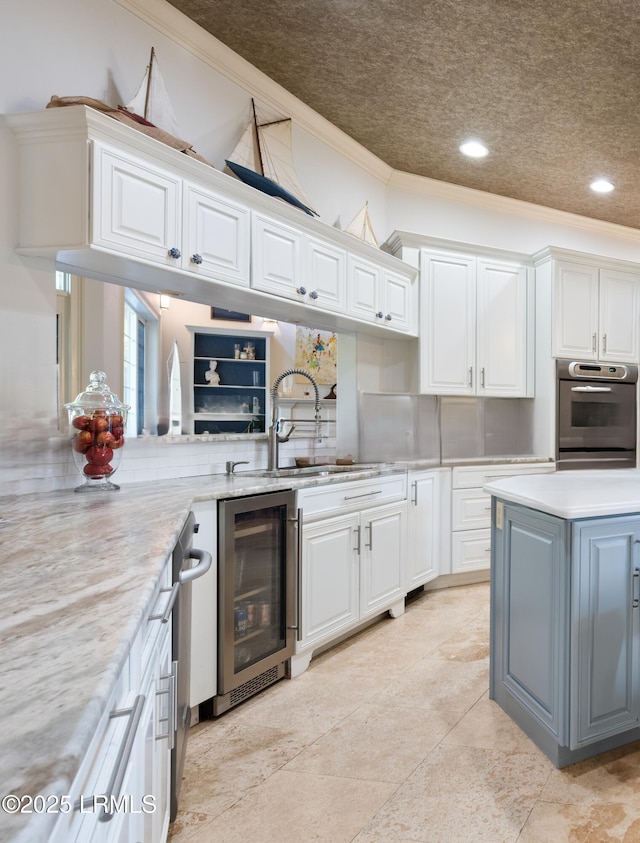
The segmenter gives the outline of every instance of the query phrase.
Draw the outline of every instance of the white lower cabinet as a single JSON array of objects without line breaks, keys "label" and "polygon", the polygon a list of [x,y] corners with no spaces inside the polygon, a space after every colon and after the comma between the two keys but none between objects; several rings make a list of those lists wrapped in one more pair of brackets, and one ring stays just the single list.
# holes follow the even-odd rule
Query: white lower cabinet
[{"label": "white lower cabinet", "polygon": [[449,553],[447,548],[442,546],[444,534],[448,538],[448,523],[447,519],[451,480],[451,468],[410,471],[408,475],[408,503],[407,507],[408,527],[408,543],[406,579],[406,590],[411,591],[436,578],[442,571],[443,565],[448,562]]},{"label": "white lower cabinet", "polygon": [[[176,699],[175,673],[172,669],[171,648],[171,620],[165,624],[157,617],[143,624],[123,665],[87,752],[70,789],[72,811],[60,815],[49,843],[107,843],[158,842],[166,839],[169,823],[170,769]],[[170,558],[147,611],[152,615],[162,615],[169,598],[169,590],[163,591],[170,583],[171,563]]]},{"label": "white lower cabinet", "polygon": [[315,650],[338,638],[367,618],[388,611],[395,616],[404,610],[406,545],[407,541],[406,500],[406,473],[397,473],[369,480],[315,487],[298,492],[298,505],[303,512],[300,570],[300,631],[294,655],[291,660],[291,677],[297,676],[306,669]]},{"label": "white lower cabinet", "polygon": [[554,472],[555,464],[550,462],[525,464],[500,464],[473,466],[457,466],[452,469],[451,513],[451,574],[489,570],[491,558],[491,498],[483,489],[485,484],[493,480],[525,474]]}]

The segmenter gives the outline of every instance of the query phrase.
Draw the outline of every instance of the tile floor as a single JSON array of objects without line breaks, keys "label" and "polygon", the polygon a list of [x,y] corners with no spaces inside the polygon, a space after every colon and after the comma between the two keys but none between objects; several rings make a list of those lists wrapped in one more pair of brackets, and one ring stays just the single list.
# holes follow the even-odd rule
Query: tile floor
[{"label": "tile floor", "polygon": [[191,729],[179,814],[169,833],[170,843],[276,843],[416,841],[427,843],[582,843],[640,842],[640,742],[559,771],[488,697],[488,584],[426,592],[410,602],[402,618],[387,618],[313,660],[308,670],[293,681],[284,680],[216,720],[203,721]]}]

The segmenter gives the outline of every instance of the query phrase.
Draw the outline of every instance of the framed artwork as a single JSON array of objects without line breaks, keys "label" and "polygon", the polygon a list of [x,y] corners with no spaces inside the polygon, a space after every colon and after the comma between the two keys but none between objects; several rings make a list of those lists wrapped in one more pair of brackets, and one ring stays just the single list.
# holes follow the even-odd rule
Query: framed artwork
[{"label": "framed artwork", "polygon": [[[337,380],[337,334],[330,332],[297,326],[296,331],[295,358],[295,367],[304,369],[310,373],[319,384],[334,385]],[[305,378],[296,375],[296,382],[302,383],[307,382]]]},{"label": "framed artwork", "polygon": [[244,322],[251,322],[252,315],[212,306],[211,309],[211,319],[217,319]]}]

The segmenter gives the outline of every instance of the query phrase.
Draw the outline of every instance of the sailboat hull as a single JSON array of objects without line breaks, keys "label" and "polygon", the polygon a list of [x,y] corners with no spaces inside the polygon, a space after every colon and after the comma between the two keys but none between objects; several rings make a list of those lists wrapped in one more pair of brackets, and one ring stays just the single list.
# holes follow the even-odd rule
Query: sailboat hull
[{"label": "sailboat hull", "polygon": [[250,169],[231,161],[225,159],[225,163],[236,176],[245,183],[257,189],[266,194],[282,199],[312,216],[318,215],[288,191],[272,180]]}]

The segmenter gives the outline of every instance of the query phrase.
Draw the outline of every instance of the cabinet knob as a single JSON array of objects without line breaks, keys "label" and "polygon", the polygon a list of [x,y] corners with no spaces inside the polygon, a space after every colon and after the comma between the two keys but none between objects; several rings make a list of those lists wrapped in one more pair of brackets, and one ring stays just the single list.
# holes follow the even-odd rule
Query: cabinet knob
[{"label": "cabinet knob", "polygon": [[376,314],[376,316],[377,318],[381,319],[385,316],[384,315],[382,311],[378,311]]},{"label": "cabinet knob", "polygon": [[191,256],[191,262],[197,265],[200,265],[203,261],[203,257],[199,254],[196,253]]},{"label": "cabinet knob", "polygon": [[385,320],[390,322],[391,320],[392,322],[392,318],[391,314],[388,314],[385,316]]},{"label": "cabinet knob", "polygon": [[301,286],[297,288],[296,291],[299,295],[306,295],[307,291],[305,287]]},{"label": "cabinet knob", "polygon": [[179,259],[181,256],[181,252],[178,248],[174,247],[172,247],[172,248],[168,250],[168,256],[174,259]]},{"label": "cabinet knob", "polygon": [[318,294],[317,291],[314,290],[309,293],[309,297],[314,300],[318,298]]}]

